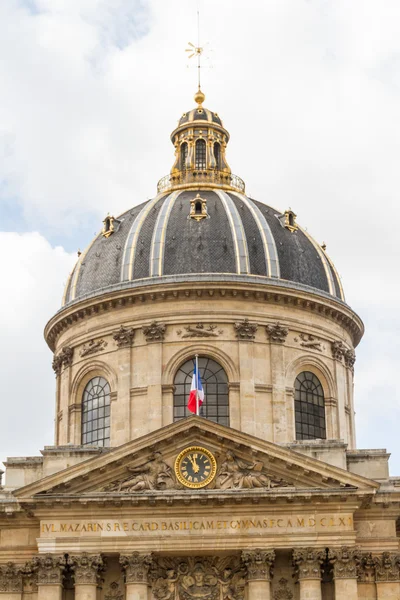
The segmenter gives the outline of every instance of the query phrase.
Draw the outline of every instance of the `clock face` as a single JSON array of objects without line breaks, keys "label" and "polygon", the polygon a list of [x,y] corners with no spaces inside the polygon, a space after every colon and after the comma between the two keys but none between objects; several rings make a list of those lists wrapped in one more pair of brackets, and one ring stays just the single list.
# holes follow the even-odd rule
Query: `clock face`
[{"label": "clock face", "polygon": [[196,446],[192,446],[185,449],[179,454],[175,462],[175,473],[178,480],[187,487],[194,488],[201,488],[206,486],[214,479],[216,472],[216,462],[215,458],[211,452],[204,448]]}]

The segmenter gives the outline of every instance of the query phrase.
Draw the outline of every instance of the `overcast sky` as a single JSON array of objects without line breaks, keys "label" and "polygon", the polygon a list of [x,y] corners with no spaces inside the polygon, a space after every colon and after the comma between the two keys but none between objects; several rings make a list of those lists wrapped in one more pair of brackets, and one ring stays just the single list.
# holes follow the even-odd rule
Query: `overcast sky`
[{"label": "overcast sky", "polygon": [[[1,394],[0,457],[38,454],[40,449],[53,443],[55,377],[51,368],[52,356],[43,339],[44,324],[60,306],[63,287],[76,258],[76,251],[89,243],[107,213],[116,214],[155,195],[157,180],[169,171],[173,161],[173,147],[168,137],[181,114],[193,107],[197,72],[187,64],[186,44],[196,41],[196,0],[0,0],[0,344]],[[358,448],[387,448],[391,453],[391,475],[400,475],[399,313],[400,135],[400,0],[200,0],[202,38],[209,57],[202,75],[207,107],[219,113],[231,135],[227,156],[233,171],[245,180],[249,195],[280,209],[293,208],[301,224],[320,242],[325,241],[342,279],[348,303],[365,320],[366,334],[357,351],[355,382]]]}]

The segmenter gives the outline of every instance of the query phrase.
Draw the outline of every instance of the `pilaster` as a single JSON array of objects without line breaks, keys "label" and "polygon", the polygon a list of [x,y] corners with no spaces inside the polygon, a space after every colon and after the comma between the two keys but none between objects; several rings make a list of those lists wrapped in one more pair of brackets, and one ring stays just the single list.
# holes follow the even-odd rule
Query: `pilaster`
[{"label": "pilaster", "polygon": [[36,569],[38,574],[38,600],[62,600],[62,586],[66,565],[65,558],[47,554],[48,555],[34,557],[31,561],[34,569]]},{"label": "pilaster", "polygon": [[312,548],[300,548],[294,550],[292,555],[294,564],[300,587],[300,595],[299,600],[322,600],[321,585],[321,567],[326,555],[325,551]]},{"label": "pilaster", "polygon": [[264,600],[270,600],[271,596],[271,584],[272,568],[275,558],[275,552],[272,550],[268,550],[254,549],[256,550],[242,551],[242,560],[247,569],[248,593],[248,600],[258,600],[262,598]]},{"label": "pilaster", "polygon": [[143,554],[134,551],[131,555],[120,555],[120,563],[125,572],[126,594],[126,600],[147,600],[148,596],[148,576],[150,567],[153,561],[151,553]]},{"label": "pilaster", "polygon": [[101,573],[104,569],[104,563],[101,555],[90,555],[85,552],[80,555],[71,557],[71,566],[73,573],[75,588],[75,600],[96,600],[97,596],[97,590]]},{"label": "pilaster", "polygon": [[23,572],[21,567],[11,562],[9,562],[4,565],[0,565],[0,600],[21,600],[23,587]]},{"label": "pilaster", "polygon": [[359,548],[344,547],[338,548],[330,549],[328,553],[328,558],[333,567],[333,573],[335,588],[335,598],[346,598],[346,600],[357,600],[358,596],[357,583],[358,569],[361,559],[361,553]]},{"label": "pilaster", "polygon": [[381,555],[374,558],[377,600],[394,600],[400,598],[400,555],[387,552],[383,552]]}]

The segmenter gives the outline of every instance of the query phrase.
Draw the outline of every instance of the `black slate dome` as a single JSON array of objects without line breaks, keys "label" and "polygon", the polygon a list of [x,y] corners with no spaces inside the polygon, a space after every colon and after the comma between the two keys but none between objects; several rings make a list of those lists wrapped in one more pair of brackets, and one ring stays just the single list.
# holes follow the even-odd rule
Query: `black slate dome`
[{"label": "black slate dome", "polygon": [[175,148],[175,161],[170,173],[159,181],[157,196],[143,204],[135,207],[118,218],[106,217],[102,231],[80,257],[68,281],[64,296],[64,304],[74,303],[84,298],[130,287],[184,281],[230,281],[253,282],[303,288],[344,300],[341,284],[335,268],[322,247],[298,226],[293,211],[280,212],[245,195],[245,184],[241,178],[232,174],[226,158],[226,151],[229,135],[217,114],[203,107],[205,96],[199,87],[194,98],[198,107],[184,114],[170,137]]},{"label": "black slate dome", "polygon": [[[323,249],[297,223],[287,225],[289,213],[282,213],[239,192],[200,188],[195,190],[177,190],[161,194],[123,214],[115,221],[112,235],[99,234],[79,259],[70,277],[65,293],[64,304],[125,287],[162,283],[171,280],[237,280],[280,284],[291,287],[305,287],[344,300],[342,288],[335,268]],[[200,197],[205,214],[191,215],[191,210]]]}]

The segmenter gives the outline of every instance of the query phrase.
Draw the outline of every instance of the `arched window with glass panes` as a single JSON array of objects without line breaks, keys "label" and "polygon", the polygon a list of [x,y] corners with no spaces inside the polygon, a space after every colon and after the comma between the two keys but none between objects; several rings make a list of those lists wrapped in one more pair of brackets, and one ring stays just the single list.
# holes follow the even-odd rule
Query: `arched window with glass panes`
[{"label": "arched window with glass panes", "polygon": [[195,168],[201,170],[207,169],[206,168],[206,143],[204,139],[199,139],[196,141],[195,152]]},{"label": "arched window with glass panes", "polygon": [[221,148],[219,143],[215,141],[214,146],[214,155],[216,163],[216,168],[217,170],[221,170]]},{"label": "arched window with glass panes", "polygon": [[323,388],[317,376],[313,373],[308,371],[304,371],[297,376],[295,382],[295,418],[296,440],[319,439],[326,439],[326,429],[325,402]]},{"label": "arched window with glass panes", "polygon": [[82,400],[82,445],[87,445],[102,446],[106,447],[110,446],[110,387],[108,382],[102,377],[98,376],[91,379],[87,384],[84,390]]},{"label": "arched window with glass panes", "polygon": [[185,141],[181,144],[180,151],[180,169],[182,170],[186,170],[186,164],[188,153],[188,145]]},{"label": "arched window with glass panes", "polygon": [[[229,409],[228,380],[227,375],[223,367],[211,358],[203,357],[199,357],[198,361],[199,367],[199,372],[204,392],[205,399],[203,404],[200,409],[200,415],[210,420],[224,425],[229,426]],[[187,408],[187,404],[190,392],[194,369],[194,360],[188,360],[179,368],[175,376],[174,383],[174,421],[177,421],[192,414]]]}]

